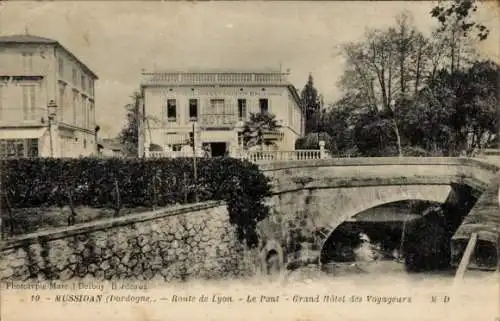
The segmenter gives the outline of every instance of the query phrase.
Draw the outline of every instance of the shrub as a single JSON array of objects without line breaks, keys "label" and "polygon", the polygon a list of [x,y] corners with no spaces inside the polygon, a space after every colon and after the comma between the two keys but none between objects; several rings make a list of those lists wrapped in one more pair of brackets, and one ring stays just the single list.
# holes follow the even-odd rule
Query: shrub
[{"label": "shrub", "polygon": [[431,212],[421,219],[417,220],[411,224],[409,224],[406,236],[403,250],[405,257],[405,264],[407,271],[414,272],[426,271],[440,269],[447,269],[450,265],[450,248],[451,234],[446,227],[446,222],[441,209],[437,208],[432,210]]},{"label": "shrub", "polygon": [[194,183],[193,160],[189,158],[163,159],[117,159],[81,158],[79,159],[16,159],[0,161],[0,179],[3,196],[9,202],[1,201],[2,207],[6,204],[13,208],[28,208],[69,205],[71,199],[71,206],[88,206],[96,208],[113,208],[118,210],[122,207],[128,208],[164,206],[177,203],[193,203],[197,192],[199,201],[216,200],[223,200],[227,202],[231,223],[235,224],[241,241],[245,240],[251,248],[257,244],[255,227],[258,222],[267,216],[269,210],[264,204],[264,198],[270,195],[271,187],[268,180],[259,170],[255,164],[230,158],[221,158],[199,159],[197,163],[198,180]]}]

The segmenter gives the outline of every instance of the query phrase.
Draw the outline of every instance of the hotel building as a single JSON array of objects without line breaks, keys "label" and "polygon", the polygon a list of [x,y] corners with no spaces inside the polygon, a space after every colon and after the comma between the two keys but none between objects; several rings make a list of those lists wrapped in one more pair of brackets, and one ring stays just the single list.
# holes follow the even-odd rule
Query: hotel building
[{"label": "hotel building", "polygon": [[288,74],[278,70],[252,71],[235,71],[203,70],[201,71],[177,71],[143,72],[141,87],[144,101],[142,107],[142,121],[140,125],[139,156],[166,155],[173,151],[190,151],[189,142],[194,138],[197,153],[201,155],[208,150],[212,156],[230,155],[243,148],[242,130],[251,113],[272,113],[280,126],[276,131],[264,133],[264,137],[269,143],[265,148],[277,150],[294,150],[295,141],[304,134],[304,118],[301,111],[299,96],[295,88],[287,79]]}]

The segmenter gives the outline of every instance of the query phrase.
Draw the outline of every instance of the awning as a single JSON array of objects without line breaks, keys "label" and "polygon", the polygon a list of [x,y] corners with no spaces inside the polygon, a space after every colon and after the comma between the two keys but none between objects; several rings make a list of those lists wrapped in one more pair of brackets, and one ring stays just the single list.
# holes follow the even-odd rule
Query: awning
[{"label": "awning", "polygon": [[63,138],[68,138],[73,139],[77,136],[75,136],[75,131],[70,129],[60,129],[59,132],[59,136]]},{"label": "awning", "polygon": [[231,131],[202,131],[200,136],[202,136],[200,138],[203,143],[218,142],[230,142],[235,140],[236,136],[235,132]]},{"label": "awning", "polygon": [[165,137],[164,144],[167,145],[176,145],[181,144],[179,145],[187,144],[189,139],[189,133],[183,134],[170,134],[166,133],[164,137]]},{"label": "awning", "polygon": [[43,128],[16,128],[0,129],[0,139],[35,139],[39,138],[43,136],[47,130],[46,126]]}]

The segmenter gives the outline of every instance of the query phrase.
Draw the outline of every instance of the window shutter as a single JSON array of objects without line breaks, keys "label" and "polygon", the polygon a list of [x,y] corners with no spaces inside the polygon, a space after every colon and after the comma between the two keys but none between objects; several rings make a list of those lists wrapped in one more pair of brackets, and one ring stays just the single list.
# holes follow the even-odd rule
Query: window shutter
[{"label": "window shutter", "polygon": [[23,86],[21,87],[22,93],[22,97],[23,115],[23,119],[26,120],[28,116],[28,88],[27,86]]},{"label": "window shutter", "polygon": [[31,116],[34,117],[34,113],[36,105],[36,87],[34,86],[30,86],[30,109],[32,113]]}]

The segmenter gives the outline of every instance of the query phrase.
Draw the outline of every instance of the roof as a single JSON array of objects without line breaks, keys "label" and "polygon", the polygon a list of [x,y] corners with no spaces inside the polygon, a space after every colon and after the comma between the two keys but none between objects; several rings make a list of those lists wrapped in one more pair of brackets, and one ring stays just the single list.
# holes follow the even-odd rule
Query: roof
[{"label": "roof", "polygon": [[52,44],[56,44],[59,43],[55,40],[47,38],[37,36],[29,35],[10,35],[8,36],[0,36],[0,43],[37,43]]},{"label": "roof", "polygon": [[172,73],[210,73],[208,74],[215,73],[234,73],[238,74],[243,73],[247,73],[274,74],[279,73],[286,74],[290,71],[284,71],[278,68],[253,68],[249,69],[235,68],[210,68],[192,67],[190,68],[186,68],[164,69],[156,69],[149,71],[143,69],[143,73],[167,73],[165,74]]},{"label": "roof", "polygon": [[51,44],[57,46],[62,49],[75,60],[89,73],[98,80],[98,76],[84,63],[78,58],[70,51],[63,46],[56,40],[48,38],[33,35],[25,34],[15,35],[0,36],[0,44]]},{"label": "roof", "polygon": [[118,139],[110,138],[103,138],[99,143],[102,147],[111,150],[117,150],[122,151],[124,148],[123,143],[122,145]]}]

